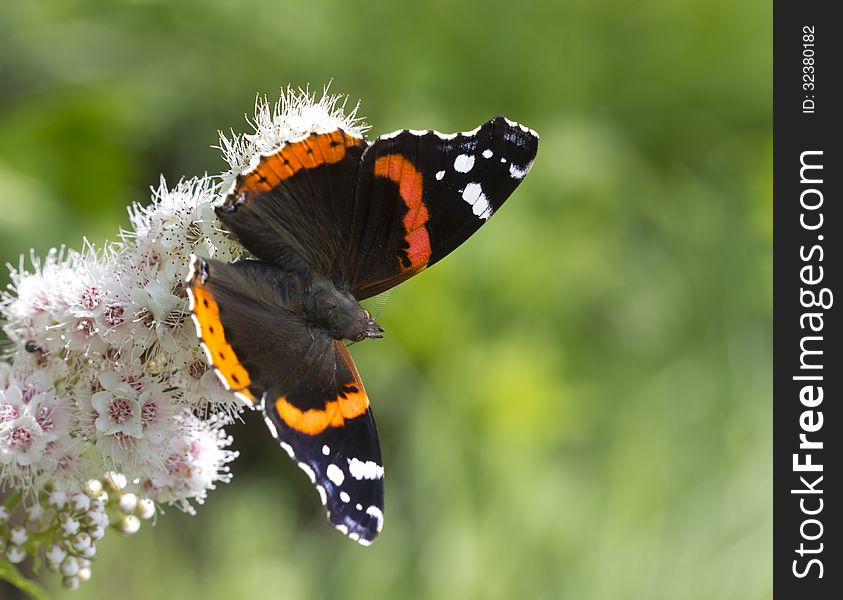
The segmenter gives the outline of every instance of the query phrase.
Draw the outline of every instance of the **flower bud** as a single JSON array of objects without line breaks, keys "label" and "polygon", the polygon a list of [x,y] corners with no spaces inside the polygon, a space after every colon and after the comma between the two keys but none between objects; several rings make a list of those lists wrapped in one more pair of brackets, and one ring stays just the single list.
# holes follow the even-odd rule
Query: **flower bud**
[{"label": "flower bud", "polygon": [[71,500],[72,504],[73,510],[77,512],[85,512],[89,510],[91,503],[91,499],[88,495],[80,493],[73,496]]},{"label": "flower bud", "polygon": [[73,538],[72,543],[74,549],[78,552],[82,552],[91,546],[92,542],[92,538],[89,534],[85,532],[81,532]]},{"label": "flower bud", "polygon": [[22,547],[14,545],[10,545],[6,551],[6,557],[9,562],[13,564],[17,564],[21,562],[25,559],[26,555],[26,551]]},{"label": "flower bud", "polygon": [[118,501],[118,506],[120,510],[124,513],[128,514],[134,512],[138,504],[138,499],[136,495],[132,493],[127,493],[121,495]]},{"label": "flower bud", "polygon": [[78,559],[74,556],[68,556],[62,561],[61,566],[61,573],[67,577],[75,576],[79,569],[79,564]]},{"label": "flower bud", "polygon": [[47,501],[48,505],[53,507],[57,509],[62,509],[66,506],[68,501],[67,495],[64,491],[56,490],[51,492],[49,496]]},{"label": "flower bud", "polygon": [[118,491],[124,488],[127,484],[127,480],[126,476],[121,473],[113,471],[109,471],[105,476],[105,483],[108,487],[114,491]]},{"label": "flower bud", "polygon": [[80,568],[77,574],[77,578],[82,582],[86,582],[90,580],[91,576],[91,571],[90,567],[80,567]]},{"label": "flower bud", "polygon": [[100,525],[89,531],[89,534],[94,541],[98,541],[105,536],[105,525]]},{"label": "flower bud", "polygon": [[57,566],[64,560],[67,555],[67,551],[59,544],[52,544],[45,553],[45,558],[48,564],[48,565],[52,564]]},{"label": "flower bud", "polygon": [[95,528],[101,525],[105,524],[105,512],[98,510],[92,510],[87,512],[84,518],[84,522],[89,526]]},{"label": "flower bud", "polygon": [[26,508],[26,515],[27,521],[33,521],[35,522],[40,521],[44,518],[45,514],[44,508],[39,504],[35,504]]},{"label": "flower bud", "polygon": [[89,498],[93,499],[98,497],[103,491],[103,486],[102,482],[96,479],[91,479],[86,482],[84,488],[84,492]]},{"label": "flower bud", "polygon": [[65,576],[62,582],[64,587],[70,590],[77,590],[80,586],[81,582],[79,576]]},{"label": "flower bud", "polygon": [[138,502],[137,514],[143,519],[146,520],[151,519],[155,514],[156,510],[154,502],[150,499],[146,498],[141,498]]},{"label": "flower bud", "polygon": [[80,523],[76,520],[71,517],[72,516],[67,516],[61,524],[61,528],[66,536],[69,537],[74,535],[78,533],[80,527]]},{"label": "flower bud", "polygon": [[141,523],[137,516],[131,515],[126,515],[120,522],[118,526],[119,530],[127,534],[134,534],[140,529]]},{"label": "flower bud", "polygon": [[86,559],[91,559],[95,557],[97,553],[96,545],[92,545],[85,549],[81,554]]},{"label": "flower bud", "polygon": [[26,531],[23,527],[18,526],[14,527],[10,530],[9,539],[12,545],[22,546],[28,539],[28,535]]}]

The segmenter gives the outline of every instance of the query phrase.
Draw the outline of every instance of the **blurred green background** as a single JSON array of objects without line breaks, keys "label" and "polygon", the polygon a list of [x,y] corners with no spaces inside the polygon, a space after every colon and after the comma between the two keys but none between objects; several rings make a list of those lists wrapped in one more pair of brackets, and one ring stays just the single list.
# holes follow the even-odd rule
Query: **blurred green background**
[{"label": "blurred green background", "polygon": [[44,579],[58,598],[531,598],[755,599],[771,597],[771,18],[769,2],[655,0],[634,4],[613,0],[532,3],[494,0],[363,3],[345,1],[221,0],[0,2],[0,260],[14,262],[25,250],[115,237],[129,201],[144,201],[161,172],[170,180],[225,168],[214,145],[218,128],[243,130],[256,92],[274,95],[282,84],[320,86],[334,77],[333,89],[359,99],[374,135],[406,127],[465,131],[496,113],[534,127],[543,136],[534,169],[498,217],[440,265],[395,290],[381,318],[388,337],[352,349],[378,415],[386,467],[386,526],[375,546],[363,549],[330,529],[309,482],[276,447],[255,415],[233,430],[243,454],[234,464],[235,480],[213,493],[196,518],[173,510],[131,539],[112,534],[102,542],[92,581],[70,594],[52,574]]}]

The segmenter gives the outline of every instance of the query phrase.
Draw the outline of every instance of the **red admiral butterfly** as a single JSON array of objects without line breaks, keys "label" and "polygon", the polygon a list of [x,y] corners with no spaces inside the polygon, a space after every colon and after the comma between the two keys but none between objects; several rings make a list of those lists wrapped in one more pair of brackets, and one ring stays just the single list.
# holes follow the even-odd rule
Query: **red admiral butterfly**
[{"label": "red admiral butterfly", "polygon": [[312,133],[260,158],[256,166],[239,175],[226,199],[216,210],[218,217],[256,258],[228,264],[194,257],[187,283],[193,317],[206,354],[224,384],[246,402],[263,410],[268,428],[315,484],[334,527],[363,544],[370,544],[383,525],[383,469],[378,435],[368,395],[344,342],[382,337],[383,330],[357,302],[387,290],[442,259],[475,232],[500,207],[526,175],[538,151],[537,133],[503,117],[495,117],[471,132],[446,135],[433,131],[400,130],[371,142],[340,128],[328,133]]}]

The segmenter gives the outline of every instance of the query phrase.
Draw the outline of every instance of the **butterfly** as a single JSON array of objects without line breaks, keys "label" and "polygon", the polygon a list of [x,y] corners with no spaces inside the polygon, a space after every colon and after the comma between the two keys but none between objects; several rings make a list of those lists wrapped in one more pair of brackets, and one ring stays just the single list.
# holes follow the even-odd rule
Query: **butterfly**
[{"label": "butterfly", "polygon": [[443,134],[435,131],[401,130],[370,141],[341,127],[329,132],[313,132],[260,157],[252,167],[239,174],[222,203],[215,209],[219,219],[255,258],[228,263],[193,256],[186,287],[197,332],[208,359],[225,387],[251,406],[262,411],[270,432],[315,485],[333,526],[361,544],[369,545],[383,528],[384,472],[378,433],[369,398],[345,342],[382,337],[384,330],[359,303],[389,289],[438,262],[478,230],[501,206],[527,174],[536,156],[539,136],[532,130],[498,115],[468,133]]}]

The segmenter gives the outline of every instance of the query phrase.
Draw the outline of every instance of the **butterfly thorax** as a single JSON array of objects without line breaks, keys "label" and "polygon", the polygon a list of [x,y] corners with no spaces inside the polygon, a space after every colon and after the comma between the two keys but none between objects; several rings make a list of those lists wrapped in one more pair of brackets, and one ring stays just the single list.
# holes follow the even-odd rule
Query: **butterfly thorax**
[{"label": "butterfly thorax", "polygon": [[368,337],[382,337],[383,329],[376,323],[367,310],[361,307],[353,295],[349,292],[338,289],[329,279],[318,276],[314,276],[307,288],[302,305],[303,316],[310,325],[323,329],[330,336],[337,339],[346,339],[352,341],[360,341]]}]

